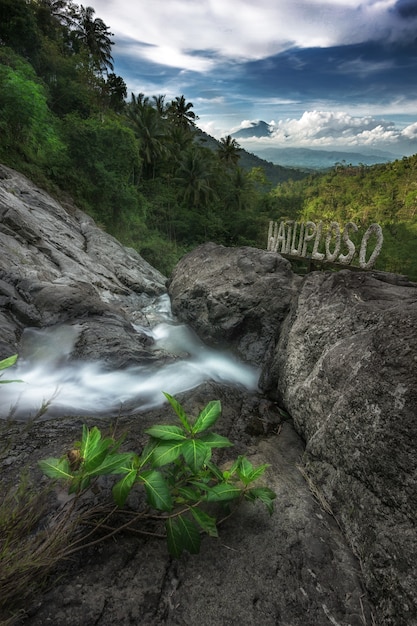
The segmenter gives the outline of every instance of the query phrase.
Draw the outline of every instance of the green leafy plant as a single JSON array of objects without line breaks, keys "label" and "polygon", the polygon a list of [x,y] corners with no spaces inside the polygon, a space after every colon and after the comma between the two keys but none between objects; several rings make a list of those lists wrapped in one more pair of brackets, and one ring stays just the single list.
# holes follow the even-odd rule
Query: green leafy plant
[{"label": "green leafy plant", "polygon": [[[166,397],[177,416],[179,423],[155,425],[145,431],[150,438],[140,455],[132,452],[120,452],[121,440],[103,436],[97,427],[89,428],[84,425],[81,440],[62,458],[51,458],[40,461],[41,470],[49,477],[66,481],[69,493],[78,496],[85,492],[99,476],[116,475],[120,477],[112,488],[112,496],[118,508],[124,507],[133,487],[144,487],[146,506],[136,517],[136,521],[146,519],[156,520],[163,524],[170,554],[178,558],[184,550],[194,554],[199,552],[202,532],[217,538],[219,522],[216,517],[216,505],[229,507],[231,503],[239,504],[242,500],[263,502],[271,514],[276,493],[267,487],[253,484],[266,472],[267,464],[255,468],[245,456],[239,456],[228,469],[223,469],[213,461],[213,454],[216,449],[229,447],[233,445],[227,438],[211,431],[221,413],[220,401],[210,401],[195,419],[190,419],[175,398],[165,392]],[[100,523],[100,527],[109,529],[111,535],[118,531]],[[132,520],[123,525],[123,529],[132,525]]]},{"label": "green leafy plant", "polygon": [[[0,361],[0,371],[11,367],[16,363],[18,356],[17,354],[7,358]],[[5,380],[1,379],[1,374],[0,377],[0,384],[10,383],[15,382],[24,382],[21,380],[16,379],[14,380]]]}]

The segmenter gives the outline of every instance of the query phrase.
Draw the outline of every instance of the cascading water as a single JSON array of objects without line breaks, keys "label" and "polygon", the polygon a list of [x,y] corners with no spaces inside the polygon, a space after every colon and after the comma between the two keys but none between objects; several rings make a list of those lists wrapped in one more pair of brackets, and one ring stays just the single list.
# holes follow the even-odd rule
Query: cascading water
[{"label": "cascading water", "polygon": [[4,372],[4,379],[18,378],[24,381],[1,385],[0,394],[1,403],[0,418],[11,416],[20,419],[31,419],[47,404],[46,418],[66,414],[114,414],[124,410],[129,412],[140,411],[161,405],[164,401],[163,390],[173,395],[192,389],[209,380],[244,386],[247,390],[257,390],[258,370],[239,361],[229,353],[215,350],[204,345],[190,328],[177,322],[171,314],[169,296],[162,297],[143,311],[151,326],[147,328],[136,326],[136,330],[149,334],[153,340],[153,349],[164,351],[176,357],[175,361],[165,364],[140,365],[117,371],[109,371],[99,362],[74,362],[69,359],[80,329],[75,325],[64,325],[43,329],[27,329],[22,337],[21,352],[17,365]]}]

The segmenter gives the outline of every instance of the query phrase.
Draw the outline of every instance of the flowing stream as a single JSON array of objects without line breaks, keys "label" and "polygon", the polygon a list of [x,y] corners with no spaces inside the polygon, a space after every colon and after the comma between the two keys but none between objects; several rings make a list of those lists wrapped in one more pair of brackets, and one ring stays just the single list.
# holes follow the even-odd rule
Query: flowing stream
[{"label": "flowing stream", "polygon": [[76,325],[63,325],[42,329],[26,329],[23,335],[21,345],[21,355],[16,365],[3,372],[3,379],[20,379],[24,381],[0,385],[0,418],[11,416],[20,419],[31,419],[48,407],[43,417],[49,418],[59,415],[106,414],[113,415],[124,410],[131,412],[140,411],[161,405],[165,400],[162,391],[174,395],[194,388],[208,380],[240,385],[250,390],[256,390],[259,374],[257,369],[241,362],[229,353],[212,349],[203,344],[189,327],[176,321],[171,314],[169,297],[165,294],[144,311],[151,324],[149,328],[135,326],[138,331],[146,332],[153,338],[155,351],[161,349],[177,358],[169,364],[140,365],[117,371],[110,371],[99,362],[71,361],[70,356],[79,332]]}]

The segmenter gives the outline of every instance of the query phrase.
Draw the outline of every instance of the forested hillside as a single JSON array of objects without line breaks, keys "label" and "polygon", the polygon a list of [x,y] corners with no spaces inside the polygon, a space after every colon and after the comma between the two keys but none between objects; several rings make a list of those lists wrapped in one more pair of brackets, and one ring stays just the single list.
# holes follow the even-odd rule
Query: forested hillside
[{"label": "forested hillside", "polygon": [[336,221],[343,225],[352,220],[359,228],[357,242],[369,225],[376,222],[382,226],[384,238],[383,248],[376,267],[388,271],[407,274],[412,280],[417,280],[417,154],[389,164],[356,167],[340,164],[326,174],[312,176],[299,182],[287,183],[277,187],[270,194],[273,199],[270,213],[273,219],[282,219],[282,217],[302,221],[310,220],[316,222],[320,220],[328,224],[332,221]]},{"label": "forested hillside", "polygon": [[417,238],[417,182],[416,157],[382,166],[353,168],[341,166],[324,175],[306,177],[305,173],[268,164],[241,150],[239,144],[229,135],[218,142],[203,135],[196,125],[198,118],[192,103],[181,94],[169,102],[163,94],[128,94],[124,79],[113,72],[112,32],[91,7],[79,6],[68,0],[0,0],[0,161],[21,171],[62,200],[75,203],[124,244],[134,247],[152,264],[167,275],[186,251],[207,240],[228,245],[252,245],[265,248],[269,220],[281,218],[348,221],[355,220],[360,226],[380,221],[386,241],[378,268],[405,273],[417,280],[415,253]]}]

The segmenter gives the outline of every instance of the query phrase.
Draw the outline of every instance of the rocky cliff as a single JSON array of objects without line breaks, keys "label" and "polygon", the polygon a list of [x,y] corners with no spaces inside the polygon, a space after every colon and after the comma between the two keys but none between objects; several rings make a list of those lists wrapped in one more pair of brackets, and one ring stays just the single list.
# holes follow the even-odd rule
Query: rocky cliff
[{"label": "rocky cliff", "polygon": [[296,429],[306,443],[303,462],[312,485],[324,496],[360,562],[367,585],[378,608],[378,624],[417,624],[417,597],[415,585],[417,554],[416,514],[417,508],[417,419],[417,285],[401,277],[379,272],[314,272],[302,279],[293,276],[288,263],[275,254],[244,248],[233,250],[207,243],[180,260],[173,274],[169,288],[175,313],[204,335],[207,341],[217,342],[220,336],[226,338],[244,358],[262,361],[261,388],[268,398],[273,399],[291,415]]},{"label": "rocky cliff", "polygon": [[[216,397],[223,405],[221,432],[235,442],[237,453],[247,453],[254,463],[270,463],[267,480],[278,496],[272,517],[248,504],[222,527],[219,540],[204,539],[201,555],[172,561],[159,540],[120,536],[116,544],[88,549],[81,558],[61,567],[62,580],[26,609],[22,623],[37,626],[49,622],[64,625],[150,624],[216,626],[220,624],[318,626],[331,623],[341,626],[408,626],[417,624],[415,579],[417,548],[415,525],[416,461],[414,450],[416,430],[417,318],[417,286],[399,278],[378,273],[313,273],[304,279],[293,274],[290,264],[278,254],[249,248],[230,249],[208,243],[181,259],[168,284],[174,313],[211,345],[229,349],[261,370],[260,389],[254,393],[241,386],[209,381],[180,398],[191,414]],[[141,363],[161,364],[171,357],[151,349],[149,333],[145,331],[149,301],[166,291],[166,279],[139,256],[99,229],[89,217],[71,205],[58,203],[19,174],[0,167],[0,359],[20,351],[24,329],[77,325],[77,340],[68,359],[104,362],[110,371]],[[101,416],[67,415],[62,415],[31,425],[13,422],[3,428],[1,484],[15,481],[18,470],[25,465],[36,476],[36,460],[61,453],[79,436],[81,423],[98,424],[103,430],[109,422]],[[126,444],[131,449],[142,445],[144,427],[171,417],[165,407],[119,415],[117,424],[127,432]]]}]

